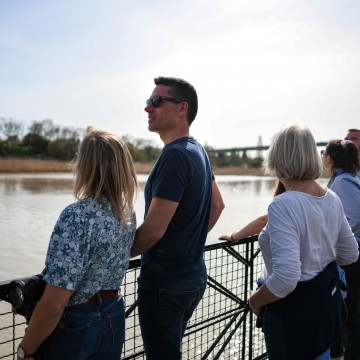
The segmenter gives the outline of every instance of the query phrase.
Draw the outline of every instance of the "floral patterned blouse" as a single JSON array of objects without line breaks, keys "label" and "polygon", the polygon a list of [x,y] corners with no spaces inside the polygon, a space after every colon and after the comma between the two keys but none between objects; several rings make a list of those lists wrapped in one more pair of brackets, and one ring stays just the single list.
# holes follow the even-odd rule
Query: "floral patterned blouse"
[{"label": "floral patterned blouse", "polygon": [[133,212],[131,216],[131,221],[127,224],[122,223],[115,214],[112,209],[110,202],[104,198],[101,204],[92,198],[88,198],[74,203],[66,207],[62,212],[55,226],[50,240],[45,264],[46,272],[44,279],[48,284],[74,291],[69,300],[68,306],[80,304],[84,302],[100,290],[118,289],[128,268],[130,257],[130,250],[133,244],[136,228],[136,218]]}]

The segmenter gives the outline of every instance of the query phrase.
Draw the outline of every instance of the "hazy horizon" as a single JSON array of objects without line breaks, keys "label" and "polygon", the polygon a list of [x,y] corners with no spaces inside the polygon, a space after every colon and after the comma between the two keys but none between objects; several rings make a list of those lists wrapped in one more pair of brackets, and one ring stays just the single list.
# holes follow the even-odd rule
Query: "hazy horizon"
[{"label": "hazy horizon", "polygon": [[360,97],[360,2],[353,0],[343,1],[247,0],[187,0],[170,2],[137,0],[109,0],[105,2],[86,0],[51,2],[43,0],[0,1],[0,116],[29,124],[34,120],[50,119],[60,126],[85,128],[92,125],[114,132],[121,136],[129,135],[135,138],[148,139],[162,147],[159,135],[147,131],[147,115],[144,111],[145,101],[150,95],[154,87],[153,79],[158,75],[183,77],[194,85],[199,95],[199,112],[191,128],[191,135],[203,144],[216,148],[255,146],[260,135],[264,145],[269,145],[273,133],[288,123],[301,123],[311,129],[317,141],[326,142],[335,138],[343,138],[349,128],[359,128]]}]

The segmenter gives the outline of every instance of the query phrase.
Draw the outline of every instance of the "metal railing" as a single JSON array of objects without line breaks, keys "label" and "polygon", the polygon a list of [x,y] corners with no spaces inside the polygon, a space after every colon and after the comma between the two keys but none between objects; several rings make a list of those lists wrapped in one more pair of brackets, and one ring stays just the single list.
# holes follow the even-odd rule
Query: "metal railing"
[{"label": "metal railing", "polygon": [[[182,350],[182,358],[202,360],[207,359],[230,359],[234,360],[247,359],[267,359],[265,344],[262,332],[255,325],[256,320],[247,304],[249,290],[256,287],[256,281],[262,269],[262,258],[257,247],[257,236],[245,239],[237,244],[222,242],[205,246],[205,257],[208,273],[208,284],[204,296],[190,320],[183,339]],[[136,259],[131,261],[121,289],[125,301],[126,321],[126,338],[123,351],[122,359],[146,359],[143,347],[137,312],[137,281],[140,271],[140,260]],[[10,311],[1,312],[5,303],[0,301],[0,359],[15,359],[15,350],[23,335],[26,326],[21,316],[13,316]],[[10,305],[6,303],[8,310]]]}]

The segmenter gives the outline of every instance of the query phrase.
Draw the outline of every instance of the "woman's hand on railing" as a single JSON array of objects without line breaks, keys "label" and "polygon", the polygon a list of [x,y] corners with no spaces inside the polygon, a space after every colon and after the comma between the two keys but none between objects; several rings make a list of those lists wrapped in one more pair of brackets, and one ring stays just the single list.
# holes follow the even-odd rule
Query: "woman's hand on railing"
[{"label": "woman's hand on railing", "polygon": [[262,215],[249,223],[235,232],[230,235],[231,234],[226,234],[219,237],[219,240],[227,240],[232,242],[235,243],[243,239],[259,234],[261,231],[265,226],[267,222],[267,215]]},{"label": "woman's hand on railing", "polygon": [[230,241],[234,243],[235,243],[239,240],[236,240],[234,236],[237,233],[233,232],[235,233],[222,235],[217,239],[221,240],[225,240]]}]

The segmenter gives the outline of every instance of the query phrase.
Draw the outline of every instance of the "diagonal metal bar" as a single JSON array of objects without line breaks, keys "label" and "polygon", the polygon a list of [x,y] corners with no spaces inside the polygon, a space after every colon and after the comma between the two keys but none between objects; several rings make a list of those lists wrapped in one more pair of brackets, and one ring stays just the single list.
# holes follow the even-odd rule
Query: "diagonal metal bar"
[{"label": "diagonal metal bar", "polygon": [[[246,316],[250,309],[248,306],[245,310],[245,311],[237,323],[234,328],[226,339],[218,352],[218,353],[215,357],[214,355],[214,360],[220,359],[219,358],[219,356],[222,355],[231,339],[234,335],[237,329],[240,328],[241,325],[245,325],[243,326],[246,327]],[[242,358],[244,359],[245,357],[245,351],[246,347],[244,341],[243,344],[242,350],[243,354]]]},{"label": "diagonal metal bar", "polygon": [[[238,307],[237,309],[229,311],[224,315],[225,313],[218,315],[203,321],[187,327],[187,331],[184,336],[189,336],[204,329],[206,329],[212,326],[213,325],[217,324],[221,321],[223,321],[238,315],[244,312],[244,308],[240,307],[241,308]],[[189,331],[191,329],[195,329],[191,331]],[[203,325],[201,326],[198,325]]]},{"label": "diagonal metal bar", "polygon": [[125,318],[128,318],[132,312],[134,312],[136,308],[138,303],[136,299],[133,304],[129,306],[130,307],[126,310],[125,314]]},{"label": "diagonal metal bar", "polygon": [[213,278],[214,277],[208,276],[207,284],[212,288],[226,296],[234,301],[238,303],[242,306],[245,306],[245,302],[242,300],[236,295],[230,291],[225,287]]},{"label": "diagonal metal bar", "polygon": [[225,247],[224,250],[226,252],[236,259],[237,260],[243,264],[247,267],[251,266],[251,262],[250,264],[247,259],[246,259],[242,256],[232,247]]},{"label": "diagonal metal bar", "polygon": [[[220,333],[205,353],[201,358],[201,360],[204,360],[208,358],[208,357],[212,352],[220,341],[227,333],[229,329],[232,325],[237,319],[240,312],[239,313],[232,317],[230,321],[228,323]],[[214,359],[218,359],[219,357],[223,352],[229,342],[236,331],[240,326],[246,317],[246,313],[244,313],[240,318],[235,327],[229,334],[226,338],[223,345],[218,352],[213,358]]]},{"label": "diagonal metal bar", "polygon": [[[255,252],[254,251],[250,252],[254,255],[245,258],[239,254],[240,253],[233,248],[235,247],[229,246],[228,247],[224,247],[224,250],[240,262],[246,266],[250,267],[253,263],[253,260],[258,256],[260,252],[260,248],[257,248]],[[247,252],[246,255],[249,255]]]}]

